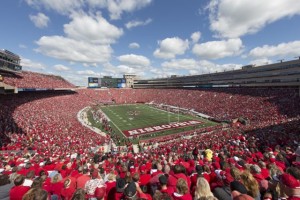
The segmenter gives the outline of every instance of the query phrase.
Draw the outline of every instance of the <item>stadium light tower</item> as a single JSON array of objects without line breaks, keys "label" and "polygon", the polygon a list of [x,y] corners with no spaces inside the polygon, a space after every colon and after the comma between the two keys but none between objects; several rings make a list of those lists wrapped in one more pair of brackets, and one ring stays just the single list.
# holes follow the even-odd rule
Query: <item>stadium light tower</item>
[{"label": "stadium light tower", "polygon": [[300,56],[296,56],[295,58],[298,58],[300,61]]},{"label": "stadium light tower", "polygon": [[285,59],[281,59],[276,61],[280,61],[281,64],[284,60]]}]

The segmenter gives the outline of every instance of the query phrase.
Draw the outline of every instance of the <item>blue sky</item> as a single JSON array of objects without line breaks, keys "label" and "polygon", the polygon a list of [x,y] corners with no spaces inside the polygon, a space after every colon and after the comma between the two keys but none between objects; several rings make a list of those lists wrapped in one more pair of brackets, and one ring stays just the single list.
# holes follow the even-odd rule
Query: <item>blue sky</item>
[{"label": "blue sky", "polygon": [[135,74],[141,78],[149,78],[166,77],[172,75],[190,75],[237,69],[244,65],[251,64],[259,65],[276,62],[280,59],[291,60],[300,55],[300,0],[160,0],[3,0],[0,7],[1,27],[0,48],[9,50],[21,56],[24,70],[60,75],[76,85],[87,85],[87,77],[101,77],[107,75],[119,77],[126,73]]}]

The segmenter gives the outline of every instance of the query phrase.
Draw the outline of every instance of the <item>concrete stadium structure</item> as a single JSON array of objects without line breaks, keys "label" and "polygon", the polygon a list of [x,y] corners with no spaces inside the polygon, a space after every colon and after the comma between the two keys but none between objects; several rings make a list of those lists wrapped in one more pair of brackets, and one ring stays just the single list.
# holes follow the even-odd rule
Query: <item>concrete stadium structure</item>
[{"label": "concrete stadium structure", "polygon": [[134,88],[174,88],[197,87],[203,88],[220,87],[278,87],[293,86],[300,87],[300,59],[295,60],[265,65],[256,67],[252,65],[243,66],[242,69],[230,71],[207,74],[188,76],[173,76],[169,78],[165,78],[145,80],[135,80],[134,84]]}]

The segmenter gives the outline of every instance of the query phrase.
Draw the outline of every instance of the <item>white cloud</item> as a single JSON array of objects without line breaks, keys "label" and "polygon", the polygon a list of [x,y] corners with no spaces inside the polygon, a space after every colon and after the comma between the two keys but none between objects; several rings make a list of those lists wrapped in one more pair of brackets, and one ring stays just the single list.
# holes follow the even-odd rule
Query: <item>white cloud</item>
[{"label": "white cloud", "polygon": [[145,21],[134,20],[127,23],[125,25],[127,29],[130,29],[134,27],[140,26],[144,26],[152,22],[152,19],[148,18],[150,19],[148,19]]},{"label": "white cloud", "polygon": [[26,58],[21,58],[21,65],[23,68],[23,70],[29,70],[38,71],[42,71],[46,69],[47,68],[46,65],[42,64],[43,63],[36,62]]},{"label": "white cloud", "polygon": [[161,64],[164,70],[172,70],[170,71],[179,70],[185,70],[191,75],[202,74],[218,72],[221,72],[229,70],[237,69],[241,68],[241,65],[235,64],[222,64],[224,65],[216,64],[207,60],[203,60],[197,61],[193,59],[172,59],[171,61],[165,62]]},{"label": "white cloud", "polygon": [[94,43],[106,44],[110,44],[115,42],[123,33],[123,30],[118,28],[115,26],[111,24],[106,20],[98,13],[97,15],[93,16],[89,16],[85,14],[79,13],[77,13],[72,15],[72,20],[69,24],[65,24],[64,27],[64,31],[69,38],[73,38],[73,39],[86,41]]},{"label": "white cloud", "polygon": [[152,54],[156,57],[166,59],[174,58],[177,56],[175,55],[180,55],[184,54],[187,49],[189,48],[189,44],[188,40],[183,40],[177,37],[172,37],[174,38],[167,38],[163,40],[158,42],[159,46],[159,48],[155,50],[156,51]]},{"label": "white cloud", "polygon": [[49,17],[42,13],[38,13],[37,15],[29,15],[30,20],[33,22],[36,27],[40,28],[44,28],[48,26],[48,22],[50,21]]},{"label": "white cloud", "polygon": [[133,49],[137,49],[141,47],[140,46],[138,43],[130,43],[129,46],[129,48]]},{"label": "white cloud", "polygon": [[120,19],[123,12],[132,12],[140,9],[149,5],[153,0],[25,0],[26,3],[33,8],[40,9],[44,8],[48,10],[53,10],[60,14],[65,15],[82,10],[86,7],[93,8],[96,10],[99,8],[107,9],[110,15],[110,19]]},{"label": "white cloud", "polygon": [[211,0],[207,8],[209,9],[210,13],[210,26],[211,30],[216,32],[219,36],[229,38],[234,38],[242,36],[248,34],[255,33],[260,30],[268,24],[269,24],[285,17],[289,17],[300,14],[300,1],[296,0],[229,0]]},{"label": "white cloud", "polygon": [[68,14],[75,10],[77,10],[81,8],[84,4],[84,0],[25,0],[28,5],[30,6],[38,9],[45,8],[49,10],[53,10],[61,14]]},{"label": "white cloud", "polygon": [[139,55],[131,54],[126,54],[128,55],[123,55],[118,57],[118,60],[123,64],[128,65],[134,68],[140,68],[149,67],[150,65],[150,60],[147,58],[143,56]]},{"label": "white cloud", "polygon": [[68,74],[64,74],[63,77],[70,82],[77,86],[87,86],[88,82],[88,76],[84,76],[72,73],[66,73]]},{"label": "white cloud", "polygon": [[198,62],[196,60],[192,59],[171,59],[173,60],[166,62],[164,62],[160,65],[164,68],[175,69],[186,69],[186,70],[190,69],[194,69],[199,68]]},{"label": "white cloud", "polygon": [[259,66],[268,64],[272,64],[272,60],[270,60],[266,58],[262,58],[254,60],[253,60],[249,63],[254,65],[256,66]]},{"label": "white cloud", "polygon": [[[134,74],[139,76],[147,74],[145,72],[145,67],[138,66],[127,64],[121,64],[117,66],[115,66],[110,63],[106,63],[102,65],[103,70],[101,73],[103,76],[108,75],[114,77],[123,77],[124,74],[128,74],[129,73]],[[146,67],[148,71],[149,69],[150,71],[151,67]]]},{"label": "white cloud", "polygon": [[238,38],[237,39],[233,39],[217,41],[212,41],[204,43],[199,44],[195,44],[192,51],[195,55],[197,55],[203,59],[217,59],[238,55],[242,53],[243,47],[242,41]]},{"label": "white cloud", "polygon": [[265,45],[261,47],[257,47],[251,50],[249,54],[249,56],[258,58],[267,57],[288,57],[299,56],[300,48],[300,41],[295,41],[291,42],[278,44],[277,46],[267,45]]},{"label": "white cloud", "polygon": [[69,67],[59,64],[58,65],[54,65],[54,69],[57,71],[68,71],[71,69]]},{"label": "white cloud", "polygon": [[71,16],[73,20],[69,23],[64,25],[64,30],[66,37],[57,35],[51,36],[43,36],[36,42],[39,46],[37,49],[37,51],[45,55],[55,58],[65,60],[71,62],[79,62],[85,65],[96,66],[100,63],[104,63],[109,61],[113,52],[110,44],[115,42],[123,33],[122,29],[119,29],[113,25],[109,23],[99,14],[93,16],[89,16],[85,14],[79,13],[73,13]]},{"label": "white cloud", "polygon": [[71,62],[75,62],[88,63],[92,65],[99,63],[103,63],[109,61],[111,57],[112,51],[113,51],[110,45],[95,45],[87,42],[81,41],[76,40],[60,36],[43,36],[36,42],[39,46],[36,51],[48,56],[59,59],[65,60]]},{"label": "white cloud", "polygon": [[170,75],[174,75],[174,70],[170,70],[165,68],[153,68],[149,70],[151,74],[152,73],[154,76],[155,77],[148,76],[146,76],[150,74],[149,73],[145,74],[142,78],[141,76],[142,80],[144,78],[166,78],[172,76]]},{"label": "white cloud", "polygon": [[93,76],[100,77],[101,75],[101,73],[94,72],[93,70],[84,70],[80,71],[75,72],[79,75]]},{"label": "white cloud", "polygon": [[145,71],[141,68],[139,69],[135,68],[125,65],[120,65],[115,68],[116,73],[121,74],[134,74],[139,76],[143,76],[145,73]]},{"label": "white cloud", "polygon": [[134,11],[142,8],[149,5],[152,1],[153,0],[87,0],[88,4],[93,7],[96,8],[107,8],[110,14],[110,18],[113,19],[120,19],[121,16],[123,12],[132,12]]},{"label": "white cloud", "polygon": [[197,43],[201,37],[201,32],[194,32],[193,34],[192,32],[191,38],[193,43]]}]

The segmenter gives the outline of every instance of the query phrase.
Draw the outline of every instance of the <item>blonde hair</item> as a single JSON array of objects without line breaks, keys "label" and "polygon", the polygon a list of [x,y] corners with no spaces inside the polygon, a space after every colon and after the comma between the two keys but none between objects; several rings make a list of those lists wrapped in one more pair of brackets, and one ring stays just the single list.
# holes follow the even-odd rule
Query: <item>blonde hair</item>
[{"label": "blonde hair", "polygon": [[200,176],[197,180],[197,184],[195,190],[195,199],[199,199],[203,197],[205,197],[214,196],[212,192],[211,191],[210,186],[208,182],[205,178],[201,177]]},{"label": "blonde hair", "polygon": [[249,170],[245,170],[241,175],[241,181],[244,185],[246,188],[248,192],[248,195],[253,196],[251,197],[256,198],[258,196],[259,192],[259,187],[258,183],[251,173],[250,172]]},{"label": "blonde hair", "polygon": [[116,181],[116,176],[112,170],[108,175],[107,178],[107,180],[112,181]]},{"label": "blonde hair", "polygon": [[177,191],[179,194],[183,194],[183,195],[187,193],[188,193],[189,189],[188,188],[187,182],[183,179],[181,178],[180,177],[177,181],[176,187]]},{"label": "blonde hair", "polygon": [[234,167],[230,169],[230,173],[234,179],[234,180],[239,181],[241,178],[241,172],[238,168]]}]

